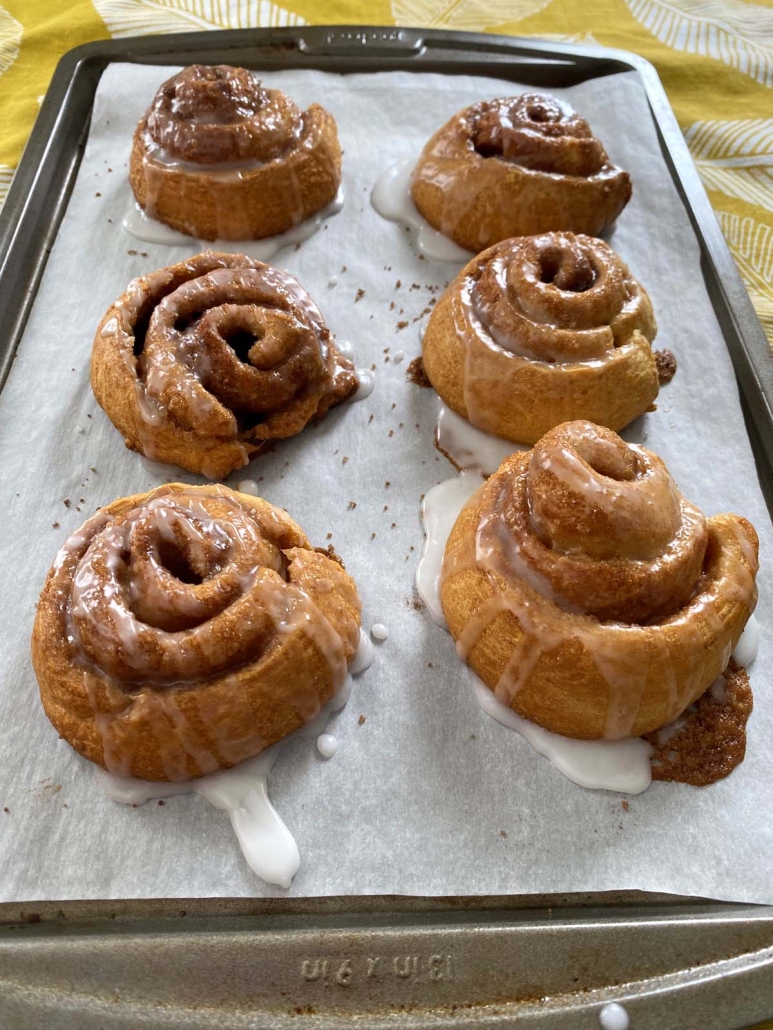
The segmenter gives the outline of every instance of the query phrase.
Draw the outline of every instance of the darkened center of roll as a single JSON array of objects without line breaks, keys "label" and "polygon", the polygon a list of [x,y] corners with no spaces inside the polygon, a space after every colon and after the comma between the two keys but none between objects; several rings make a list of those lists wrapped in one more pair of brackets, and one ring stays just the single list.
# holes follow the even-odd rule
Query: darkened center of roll
[{"label": "darkened center of roll", "polygon": [[152,141],[165,152],[166,157],[205,165],[254,160],[258,162],[270,161],[284,153],[297,139],[302,129],[302,115],[294,103],[280,91],[263,89],[257,76],[248,70],[221,66],[212,67],[195,65],[186,69],[162,85],[154,100],[147,118],[147,131]]},{"label": "darkened center of roll", "polygon": [[587,122],[576,113],[571,106],[547,95],[529,92],[519,97],[500,99],[481,103],[473,122],[472,141],[475,150],[483,157],[499,158],[531,170],[586,177],[598,173],[608,161],[603,145],[593,135]]}]

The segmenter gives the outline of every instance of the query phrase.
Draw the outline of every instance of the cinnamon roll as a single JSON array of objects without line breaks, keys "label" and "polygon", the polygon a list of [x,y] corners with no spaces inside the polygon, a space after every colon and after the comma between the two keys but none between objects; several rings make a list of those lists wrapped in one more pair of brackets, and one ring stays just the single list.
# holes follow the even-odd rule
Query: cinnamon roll
[{"label": "cinnamon roll", "polygon": [[97,401],[125,438],[126,445],[152,459],[172,463],[216,479],[245,464],[272,440],[292,436],[358,389],[353,365],[336,350],[331,334],[313,300],[290,274],[244,256],[208,252],[136,279],[104,315],[96,334],[92,350],[91,383]]},{"label": "cinnamon roll", "polygon": [[603,241],[569,233],[552,233],[503,241],[474,258],[451,283],[434,308],[423,337],[423,362],[427,377],[447,405],[478,428],[519,443],[532,444],[560,422],[583,418],[619,430],[648,409],[659,392],[658,370],[650,345],[657,331],[650,298],[619,257]]},{"label": "cinnamon roll", "polygon": [[244,240],[279,234],[323,208],[335,197],[341,182],[341,154],[334,117],[316,103],[303,112],[282,91],[264,88],[255,72],[228,66],[192,65],[164,82],[134,132],[129,177],[136,200],[148,215],[184,233],[203,239]]},{"label": "cinnamon roll", "polygon": [[217,486],[198,487],[175,484],[115,501],[99,511],[68,539],[51,568],[40,598],[32,639],[32,658],[45,711],[58,732],[83,756],[119,775],[154,780],[185,781],[245,760],[304,724],[343,686],[359,637],[360,603],[355,583],[339,563],[315,549],[285,512],[260,499]]},{"label": "cinnamon roll", "polygon": [[728,514],[707,518],[679,492],[660,458],[638,446],[626,444],[610,430],[577,420],[554,428],[530,451],[513,454],[472,497],[454,525],[447,544],[441,578],[441,602],[459,654],[502,702],[524,717],[556,733],[575,738],[614,739],[645,734],[672,722],[723,673],[757,599],[758,540],[754,528],[743,518]]},{"label": "cinnamon roll", "polygon": [[504,239],[560,229],[596,236],[612,225],[631,197],[630,175],[610,162],[602,143],[594,136],[588,124],[569,104],[547,94],[528,93],[518,96],[479,102],[455,114],[427,143],[413,173],[411,191],[415,205],[432,226],[461,246],[476,253]]}]

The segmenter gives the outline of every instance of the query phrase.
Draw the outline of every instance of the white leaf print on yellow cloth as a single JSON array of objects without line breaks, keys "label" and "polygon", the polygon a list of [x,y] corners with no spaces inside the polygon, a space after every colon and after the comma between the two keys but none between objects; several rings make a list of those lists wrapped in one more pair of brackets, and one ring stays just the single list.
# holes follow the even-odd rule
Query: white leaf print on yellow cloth
[{"label": "white leaf print on yellow cloth", "polygon": [[13,64],[18,55],[23,31],[23,26],[3,8],[0,6],[0,76]]},{"label": "white leaf print on yellow cloth", "polygon": [[542,11],[552,0],[391,0],[392,15],[397,25],[434,28],[441,27],[463,30],[484,30],[521,20]]},{"label": "white leaf print on yellow cloth", "polygon": [[751,298],[769,341],[773,347],[773,227],[759,222],[750,217],[742,218],[738,215],[720,211],[717,215],[720,225],[750,293]]},{"label": "white leaf print on yellow cloth", "polygon": [[685,138],[706,187],[773,211],[773,117],[727,121],[698,121],[685,132]]},{"label": "white leaf print on yellow cloth", "polygon": [[8,193],[14,173],[14,169],[5,165],[0,165],[0,208],[1,210]]},{"label": "white leaf print on yellow cloth", "polygon": [[236,28],[288,26],[305,24],[304,19],[290,11],[268,0],[93,0],[93,4],[113,37]]},{"label": "white leaf print on yellow cloth", "polygon": [[626,0],[627,5],[636,19],[664,44],[677,50],[709,57],[720,60],[768,87],[773,86],[773,8],[742,0]]},{"label": "white leaf print on yellow cloth", "polygon": [[543,33],[534,38],[546,41],[571,44],[578,44],[599,46],[602,45],[596,37],[590,32],[584,33],[565,34],[553,33]]}]

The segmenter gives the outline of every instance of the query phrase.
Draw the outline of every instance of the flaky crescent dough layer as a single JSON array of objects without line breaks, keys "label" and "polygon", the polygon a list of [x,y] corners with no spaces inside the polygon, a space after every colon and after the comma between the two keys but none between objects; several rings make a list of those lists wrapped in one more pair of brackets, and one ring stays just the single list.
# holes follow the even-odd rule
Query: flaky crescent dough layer
[{"label": "flaky crescent dough layer", "polygon": [[757,535],[746,519],[726,514],[707,519],[678,493],[661,460],[641,448],[627,445],[607,429],[576,421],[553,429],[532,451],[513,454],[473,496],[454,525],[447,544],[441,581],[441,603],[459,654],[502,701],[524,717],[556,733],[581,739],[614,739],[645,734],[673,721],[721,675],[756,603]]},{"label": "flaky crescent dough layer", "polygon": [[565,230],[597,236],[614,222],[632,195],[629,174],[611,163],[600,141],[594,137],[587,123],[567,104],[547,94],[528,93],[521,96],[480,102],[460,111],[435,133],[423,150],[412,177],[411,192],[415,205],[432,226],[461,246],[476,253],[510,237]]},{"label": "flaky crescent dough layer", "polygon": [[565,232],[502,241],[471,260],[447,288],[434,308],[423,338],[423,365],[429,379],[445,403],[478,428],[518,443],[532,444],[560,422],[582,418],[619,430],[648,409],[659,392],[657,368],[650,344],[657,331],[650,298],[619,257],[602,241]]},{"label": "flaky crescent dough layer", "polygon": [[168,462],[216,480],[239,468],[264,449],[269,441],[291,437],[356,391],[358,383],[352,363],[335,349],[333,338],[312,298],[290,274],[242,255],[207,252],[135,279],[105,314],[96,333],[92,351],[91,382],[95,398],[124,437],[126,445],[153,460]]},{"label": "flaky crescent dough layer", "polygon": [[355,583],[338,562],[312,548],[302,531],[283,511],[262,500],[218,486],[201,487],[174,484],[115,501],[97,513],[65,543],[49,573],[39,601],[32,639],[32,658],[45,711],[58,732],[83,756],[119,775],[162,781],[183,781],[231,766],[254,755],[304,724],[342,687],[359,637],[360,602]]},{"label": "flaky crescent dough layer", "polygon": [[257,74],[241,68],[194,65],[163,83],[133,137],[129,177],[138,204],[152,217],[198,239],[247,240],[280,234],[318,211],[333,200],[341,183],[341,154],[335,119],[317,103],[302,113],[282,91],[263,89]]}]

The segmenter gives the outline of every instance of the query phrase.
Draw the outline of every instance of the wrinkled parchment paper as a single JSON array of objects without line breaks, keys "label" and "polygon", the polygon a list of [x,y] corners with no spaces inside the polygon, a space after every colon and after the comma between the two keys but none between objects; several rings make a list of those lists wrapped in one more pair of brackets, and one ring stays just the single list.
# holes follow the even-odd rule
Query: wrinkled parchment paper
[{"label": "wrinkled parchment paper", "polygon": [[[769,697],[771,524],[758,485],[729,358],[700,275],[697,243],[663,162],[643,94],[634,76],[609,77],[564,91],[602,138],[614,160],[632,172],[635,194],[610,240],[651,293],[660,328],[656,345],[676,352],[680,369],[651,412],[625,434],[662,454],[683,491],[709,514],[731,509],[750,517],[762,536],[759,615],[764,637],[752,678],[756,696],[746,760],[727,780],[705,789],[657,783],[623,810],[621,795],[583,790],[568,781],[519,738],[481,712],[448,636],[414,605],[413,577],[421,549],[420,496],[455,470],[432,448],[437,398],[405,381],[407,362],[419,352],[417,316],[459,267],[418,259],[409,231],[380,219],[369,203],[370,188],[388,164],[417,154],[429,134],[464,104],[517,90],[494,79],[402,73],[339,76],[299,70],[264,77],[304,105],[320,100],[337,118],[344,151],[345,208],[314,239],[273,259],[307,286],[334,332],[354,343],[359,365],[376,365],[377,386],[369,400],[344,407],[230,479],[259,478],[265,498],[288,509],[318,545],[331,538],[361,588],[366,626],[382,621],[391,633],[332,729],[341,745],[334,760],[323,763],[310,740],[291,743],[270,777],[271,796],[298,841],[303,863],[290,892],[295,895],[365,893],[452,894],[590,891],[636,888],[753,902],[773,902],[773,822],[764,816],[773,787],[773,700]],[[126,176],[132,128],[170,68],[109,66],[100,83],[85,157],[7,386],[0,396],[0,433],[5,483],[0,706],[0,888],[4,900],[276,895],[247,869],[226,815],[193,795],[133,809],[113,804],[102,794],[90,765],[59,740],[42,711],[29,658],[29,639],[37,594],[60,543],[100,504],[162,483],[168,472],[130,452],[93,399],[89,385],[89,356],[94,330],[105,309],[135,275],[183,259],[197,249],[144,244],[126,235],[119,224],[130,198]]]}]

